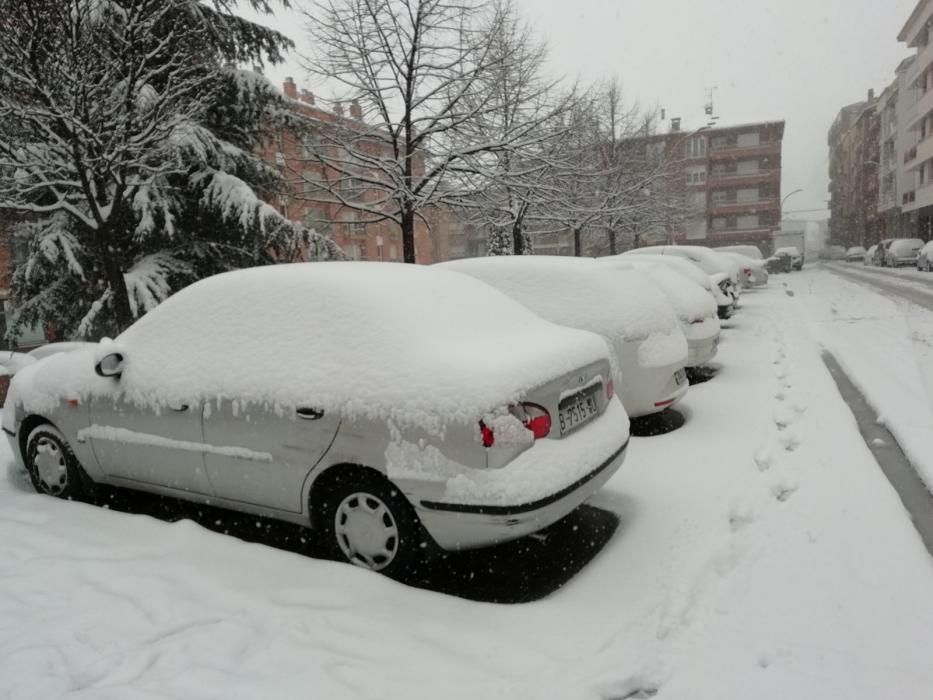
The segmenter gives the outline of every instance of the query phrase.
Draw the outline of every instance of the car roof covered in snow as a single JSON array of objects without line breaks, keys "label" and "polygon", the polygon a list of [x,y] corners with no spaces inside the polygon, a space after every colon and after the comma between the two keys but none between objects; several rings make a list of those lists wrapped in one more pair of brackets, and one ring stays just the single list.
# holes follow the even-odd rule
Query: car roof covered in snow
[{"label": "car roof covered in snow", "polygon": [[671,303],[680,321],[687,324],[697,321],[717,316],[717,305],[707,290],[670,267],[659,262],[650,261],[646,263],[634,262],[635,256],[624,257],[614,256],[610,258],[597,259],[599,263],[616,270],[638,269],[647,273],[663,292]]},{"label": "car roof covered in snow", "polygon": [[908,255],[919,250],[923,247],[924,243],[921,239],[896,239],[890,243],[888,250],[894,254],[899,255]]},{"label": "car roof covered in snow", "polygon": [[655,265],[662,264],[687,277],[708,291],[712,290],[712,284],[710,275],[688,260],[675,256],[643,255],[629,254],[633,251],[616,256],[611,256],[599,259],[606,261],[614,259],[619,259],[632,264],[649,265]]},{"label": "car roof covered in snow", "polygon": [[436,432],[451,422],[473,421],[486,412],[518,399],[537,386],[609,355],[601,337],[549,323],[493,288],[462,275],[434,267],[370,262],[327,262],[267,266],[226,273],[202,280],[178,292],[139,320],[114,341],[41,360],[18,372],[13,385],[26,402],[56,401],[64,394],[102,393],[117,382],[94,375],[94,360],[111,351],[125,352],[125,370],[119,383],[131,400],[157,405],[226,399],[292,408],[307,403],[351,417],[384,418]]},{"label": "car roof covered in snow", "polygon": [[[494,286],[550,321],[600,334],[615,347],[624,342],[637,343],[651,339],[657,356],[640,358],[646,366],[660,366],[674,363],[681,352],[686,357],[686,342],[679,328],[674,310],[663,294],[647,275],[634,269],[621,274],[608,270],[591,259],[554,256],[496,256],[449,261],[438,266],[469,275]],[[670,342],[662,348],[661,336],[670,337]]]},{"label": "car roof covered in snow", "polygon": [[689,260],[699,266],[708,274],[724,273],[730,275],[736,282],[739,274],[738,264],[735,260],[724,255],[717,253],[711,249],[700,246],[678,245],[665,245],[663,246],[651,246],[633,249],[625,254],[676,256]]},{"label": "car roof covered in snow", "polygon": [[712,248],[713,251],[719,253],[736,253],[755,260],[763,260],[763,256],[760,249],[754,245],[735,245],[733,246],[725,246]]},{"label": "car roof covered in snow", "polygon": [[789,246],[785,247],[780,247],[775,250],[775,255],[779,255],[784,254],[792,256],[799,256],[801,251],[795,246]]}]

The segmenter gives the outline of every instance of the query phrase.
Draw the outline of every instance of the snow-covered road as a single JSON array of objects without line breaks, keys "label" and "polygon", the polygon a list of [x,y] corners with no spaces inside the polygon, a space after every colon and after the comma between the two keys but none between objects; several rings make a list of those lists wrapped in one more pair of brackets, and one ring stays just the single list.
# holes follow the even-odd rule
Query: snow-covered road
[{"label": "snow-covered road", "polygon": [[[834,342],[827,330],[860,313],[859,323],[886,312],[842,287],[834,315],[830,298],[845,284],[825,271],[773,276],[770,289],[748,293],[723,338],[720,375],[691,391],[683,404],[687,425],[667,436],[633,439],[629,458],[593,504],[618,514],[622,524],[600,554],[561,590],[537,602],[511,606],[480,603],[398,584],[368,572],[218,535],[186,521],[176,524],[33,495],[19,473],[0,479],[0,698],[391,698],[478,698],[598,700],[644,697],[691,700],[847,698],[919,700],[933,696],[933,565],[902,507],[856,430],[856,425],[820,358],[819,341]],[[910,317],[933,342],[933,324]]]}]

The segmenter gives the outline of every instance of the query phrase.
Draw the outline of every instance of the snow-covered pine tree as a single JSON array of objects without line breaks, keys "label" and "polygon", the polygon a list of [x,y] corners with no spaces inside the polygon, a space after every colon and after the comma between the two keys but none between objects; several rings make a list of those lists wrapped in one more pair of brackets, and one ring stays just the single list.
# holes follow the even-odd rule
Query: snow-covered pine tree
[{"label": "snow-covered pine tree", "polygon": [[[283,35],[235,16],[235,0],[0,0],[0,219],[28,241],[29,259],[15,271],[12,288],[18,327],[39,323],[52,325],[61,336],[99,337],[116,333],[179,288],[199,278],[238,267],[292,260],[306,249],[315,260],[343,256],[331,241],[285,219],[257,193],[270,196],[281,188],[279,173],[255,154],[266,129],[290,124],[291,114],[281,95],[261,75],[233,67],[280,61],[289,42]],[[256,9],[272,11],[266,0],[249,0]]]}]

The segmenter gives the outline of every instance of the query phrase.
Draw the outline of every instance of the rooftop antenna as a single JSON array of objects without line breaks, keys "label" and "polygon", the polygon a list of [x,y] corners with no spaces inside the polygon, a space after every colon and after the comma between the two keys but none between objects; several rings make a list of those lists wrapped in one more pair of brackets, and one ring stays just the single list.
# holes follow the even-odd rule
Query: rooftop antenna
[{"label": "rooftop antenna", "polygon": [[704,106],[704,111],[709,120],[707,126],[713,127],[720,118],[715,113],[715,106],[714,97],[715,93],[718,89],[718,86],[714,86],[706,89],[707,101]]}]

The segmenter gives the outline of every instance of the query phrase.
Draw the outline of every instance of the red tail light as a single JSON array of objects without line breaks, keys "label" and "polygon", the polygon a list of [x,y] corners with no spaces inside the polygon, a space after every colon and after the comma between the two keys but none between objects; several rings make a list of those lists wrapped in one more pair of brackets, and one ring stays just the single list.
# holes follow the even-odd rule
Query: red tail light
[{"label": "red tail light", "polygon": [[495,439],[493,431],[482,421],[480,421],[480,428],[483,446],[487,448],[494,446]]},{"label": "red tail light", "polygon": [[606,394],[607,400],[611,400],[614,395],[614,384],[612,379],[610,378],[606,385]]},{"label": "red tail light", "polygon": [[531,431],[536,439],[546,438],[549,434],[551,429],[551,419],[550,415],[546,409],[539,405],[531,403],[523,403],[520,407],[524,410],[525,416],[523,422],[526,428]]}]

